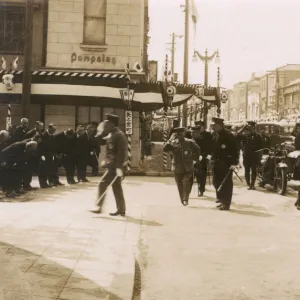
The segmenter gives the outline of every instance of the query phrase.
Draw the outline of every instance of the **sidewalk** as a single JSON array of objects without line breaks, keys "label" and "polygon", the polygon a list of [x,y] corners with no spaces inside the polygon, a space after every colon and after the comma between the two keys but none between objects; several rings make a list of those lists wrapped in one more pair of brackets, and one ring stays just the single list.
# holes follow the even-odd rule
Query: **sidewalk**
[{"label": "sidewalk", "polygon": [[[106,213],[102,215],[94,215],[87,211],[93,207],[96,190],[96,179],[95,182],[44,190],[38,190],[21,197],[14,202],[0,202],[0,261],[1,265],[0,288],[0,300],[54,299],[85,300],[103,299],[118,300],[131,300],[133,290],[135,261],[134,254],[140,228],[141,211],[139,206],[130,205],[129,217],[111,217]],[[111,207],[105,209],[105,211],[115,211],[115,205],[113,199],[107,199]],[[109,191],[108,198],[112,196]],[[36,181],[33,186],[37,186]]]}]

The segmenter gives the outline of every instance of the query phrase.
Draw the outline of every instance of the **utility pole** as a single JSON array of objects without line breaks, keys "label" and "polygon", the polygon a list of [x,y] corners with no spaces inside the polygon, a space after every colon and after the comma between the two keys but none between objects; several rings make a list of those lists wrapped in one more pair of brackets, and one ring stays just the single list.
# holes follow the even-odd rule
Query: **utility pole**
[{"label": "utility pole", "polygon": [[249,90],[248,82],[246,82],[245,89],[245,102],[246,106],[245,117],[246,121],[248,118],[248,88]]},{"label": "utility pole", "polygon": [[[185,32],[184,39],[185,37],[184,46],[184,58],[183,77],[183,84],[188,84],[189,61],[189,0],[185,0]],[[182,105],[184,106],[183,107],[182,126],[185,127],[187,126],[187,105],[186,103]]]},{"label": "utility pole", "polygon": [[31,82],[32,60],[32,54],[33,32],[33,0],[26,0],[26,13],[25,36],[24,59],[23,81],[22,100],[22,117],[26,117],[29,118],[30,116],[31,88]]},{"label": "utility pole", "polygon": [[[180,38],[179,39],[183,37],[182,35],[177,35],[174,33],[171,34],[172,38],[172,42],[171,43],[167,43],[171,45],[170,52],[171,50],[171,70],[173,78],[174,78],[175,66],[175,53],[176,47],[175,49],[176,42],[176,38]],[[178,108],[178,120],[180,120],[180,105]]]}]

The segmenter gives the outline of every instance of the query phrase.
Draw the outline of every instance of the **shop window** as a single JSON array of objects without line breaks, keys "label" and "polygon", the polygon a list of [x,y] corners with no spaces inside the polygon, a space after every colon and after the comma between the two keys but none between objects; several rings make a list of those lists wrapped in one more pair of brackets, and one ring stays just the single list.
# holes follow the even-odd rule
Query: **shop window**
[{"label": "shop window", "polygon": [[87,45],[105,45],[106,17],[106,0],[85,0],[84,5],[85,3],[84,10],[84,34],[83,43]]},{"label": "shop window", "polygon": [[25,27],[25,19],[26,15],[24,6],[10,6],[0,5],[0,53],[5,54],[22,54],[24,51]]}]

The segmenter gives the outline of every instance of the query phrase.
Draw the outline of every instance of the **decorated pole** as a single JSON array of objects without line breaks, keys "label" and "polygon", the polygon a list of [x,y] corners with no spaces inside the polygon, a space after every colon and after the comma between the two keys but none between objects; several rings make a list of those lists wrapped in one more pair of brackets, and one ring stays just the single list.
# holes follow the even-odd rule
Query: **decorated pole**
[{"label": "decorated pole", "polygon": [[129,106],[129,110],[126,110],[125,113],[125,129],[127,137],[128,145],[128,157],[127,170],[130,171],[131,169],[131,144],[132,126],[132,112]]},{"label": "decorated pole", "polygon": [[127,104],[127,110],[125,110],[125,132],[127,137],[128,145],[128,152],[127,171],[131,171],[131,157],[132,159],[131,152],[131,136],[133,133],[133,116],[131,108],[131,104],[133,100],[134,96],[134,90],[130,88],[130,68],[129,64],[128,64],[125,70],[127,75],[127,88],[123,89],[120,90],[121,97],[123,101]]},{"label": "decorated pole", "polygon": [[[164,125],[163,132],[163,142],[166,143],[168,138],[168,126],[167,111],[167,107],[165,104],[164,108],[163,125]],[[168,78],[168,55],[166,55],[165,64],[165,70],[164,74],[165,76],[165,81],[167,84]],[[165,150],[163,153],[163,165],[164,169],[167,169],[167,153]]]},{"label": "decorated pole", "polygon": [[8,109],[6,121],[6,129],[7,131],[10,127],[12,123],[11,120],[11,106],[12,105],[8,104]]}]

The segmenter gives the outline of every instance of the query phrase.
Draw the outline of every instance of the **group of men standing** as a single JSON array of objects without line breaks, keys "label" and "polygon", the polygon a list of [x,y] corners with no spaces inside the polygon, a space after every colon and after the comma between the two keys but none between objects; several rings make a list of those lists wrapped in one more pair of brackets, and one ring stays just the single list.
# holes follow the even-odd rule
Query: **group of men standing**
[{"label": "group of men standing", "polygon": [[76,184],[75,177],[75,173],[77,170],[77,182],[88,182],[86,175],[87,165],[92,166],[94,176],[98,175],[98,159],[100,151],[101,140],[95,139],[96,128],[90,125],[86,126],[78,125],[76,131],[70,129],[57,133],[55,125],[50,123],[45,130],[43,123],[38,121],[33,129],[29,130],[29,120],[23,117],[19,126],[12,126],[8,131],[2,130],[0,133],[0,149],[1,153],[0,157],[1,167],[0,181],[3,191],[8,198],[13,198],[25,192],[33,189],[31,185],[32,177],[34,174],[38,175],[39,183],[41,188],[46,188],[63,185],[59,179],[58,170],[61,165],[66,169],[66,175],[68,184]]},{"label": "group of men standing", "polygon": [[220,118],[213,118],[212,131],[210,132],[206,131],[204,122],[200,121],[195,122],[195,126],[187,130],[183,127],[179,127],[179,121],[173,122],[173,127],[170,133],[169,139],[164,146],[164,151],[172,152],[173,166],[175,178],[183,205],[187,205],[192,186],[196,177],[198,185],[198,196],[203,196],[207,179],[208,167],[211,166],[213,180],[213,184],[216,190],[216,201],[220,210],[226,210],[230,209],[233,189],[233,184],[232,175],[238,168],[240,156],[240,151],[242,151],[243,163],[245,171],[245,179],[249,190],[255,190],[255,185],[257,173],[256,171],[261,157],[261,150],[270,146],[270,141],[268,136],[264,134],[258,134],[255,130],[255,122],[250,121],[237,132],[232,132],[225,128],[224,120]]}]

